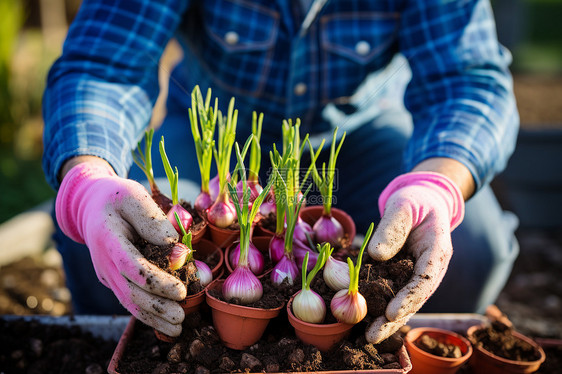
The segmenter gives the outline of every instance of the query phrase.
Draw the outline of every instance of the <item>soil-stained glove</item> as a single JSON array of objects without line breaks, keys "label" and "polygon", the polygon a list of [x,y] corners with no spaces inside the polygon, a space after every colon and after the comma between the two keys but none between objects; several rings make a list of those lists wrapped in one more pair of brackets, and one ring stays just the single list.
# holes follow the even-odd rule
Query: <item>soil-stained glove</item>
[{"label": "soil-stained glove", "polygon": [[412,172],[397,177],[386,187],[379,198],[379,211],[383,212],[381,220],[368,246],[369,256],[378,261],[386,261],[398,253],[405,245],[416,259],[413,276],[405,287],[401,289],[389,303],[384,315],[374,320],[366,331],[366,337],[369,342],[378,343],[390,336],[408,321],[411,316],[417,312],[437,288],[446,272],[453,251],[450,232],[460,224],[464,216],[464,200],[460,189],[448,178],[442,174],[430,172]]},{"label": "soil-stained glove", "polygon": [[145,259],[132,243],[135,233],[153,244],[164,245],[178,241],[178,235],[166,216],[153,201],[143,186],[136,182],[118,177],[108,163],[102,161],[81,163],[75,166],[64,177],[56,199],[56,218],[63,232],[72,239],[88,246],[97,277],[107,287],[111,289],[125,308],[141,321],[170,336],[178,336],[181,332],[181,323],[184,318],[184,311],[177,302],[186,298],[187,289],[178,279],[163,271]]}]

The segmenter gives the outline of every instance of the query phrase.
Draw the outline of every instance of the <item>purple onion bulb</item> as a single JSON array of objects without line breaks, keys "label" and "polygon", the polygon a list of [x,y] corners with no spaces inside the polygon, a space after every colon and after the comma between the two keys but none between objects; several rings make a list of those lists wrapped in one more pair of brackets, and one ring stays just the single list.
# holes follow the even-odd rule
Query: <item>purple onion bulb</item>
[{"label": "purple onion bulb", "polygon": [[343,227],[339,221],[332,216],[322,215],[315,223],[313,227],[315,234],[317,243],[322,243],[327,242],[334,247],[341,246],[341,240],[343,239],[344,233]]},{"label": "purple onion bulb", "polygon": [[212,205],[213,201],[211,198],[210,194],[205,192],[201,191],[199,195],[197,197],[194,204],[196,210],[200,212],[204,211],[210,207]]},{"label": "purple onion bulb", "polygon": [[[260,275],[263,273],[265,265],[265,260],[263,255],[255,245],[250,241],[249,245],[248,254],[248,265],[251,271],[256,275]],[[234,249],[229,252],[229,260],[232,268],[237,267],[240,255],[240,243],[238,242]]]},{"label": "purple onion bulb", "polygon": [[221,228],[225,228],[229,226],[235,222],[237,217],[235,209],[232,202],[228,201],[216,201],[211,207],[207,209],[207,218],[210,223],[217,227]]},{"label": "purple onion bulb", "polygon": [[260,281],[252,272],[248,267],[243,266],[239,266],[228,276],[223,284],[222,289],[223,295],[227,301],[234,299],[238,300],[243,306],[259,300],[263,294],[263,287]]},{"label": "purple onion bulb", "polygon": [[284,236],[274,235],[271,239],[269,245],[269,256],[271,260],[274,264],[278,263],[284,255]]},{"label": "purple onion bulb", "polygon": [[198,269],[197,274],[199,278],[201,286],[205,287],[212,281],[213,277],[212,272],[208,265],[205,262],[197,260],[194,260],[196,268]]},{"label": "purple onion bulb", "polygon": [[294,259],[295,258],[290,258],[285,254],[276,265],[275,265],[271,274],[271,279],[274,284],[279,285],[286,279],[288,283],[292,285],[299,274],[299,269]]},{"label": "purple onion bulb", "polygon": [[172,224],[178,233],[182,234],[181,229],[175,217],[175,213],[177,213],[183,226],[186,231],[188,231],[193,221],[193,218],[189,212],[179,204],[175,204],[168,212],[167,215],[168,219]]}]

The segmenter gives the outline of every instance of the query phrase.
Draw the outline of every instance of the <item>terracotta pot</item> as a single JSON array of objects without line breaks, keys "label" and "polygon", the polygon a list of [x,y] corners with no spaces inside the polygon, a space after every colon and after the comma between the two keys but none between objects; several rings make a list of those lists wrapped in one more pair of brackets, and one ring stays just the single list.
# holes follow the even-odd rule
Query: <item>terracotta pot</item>
[{"label": "terracotta pot", "polygon": [[225,248],[232,244],[235,241],[239,239],[240,234],[240,230],[234,230],[217,227],[209,222],[207,222],[208,231],[209,231],[212,242],[221,248]]},{"label": "terracotta pot", "polygon": [[470,361],[471,366],[475,372],[491,374],[512,373],[532,373],[538,370],[540,366],[546,357],[545,353],[541,346],[531,339],[515,331],[512,332],[513,336],[526,342],[533,346],[540,356],[536,361],[520,361],[510,360],[496,355],[480,347],[475,344],[474,333],[484,327],[480,325],[470,327],[467,331],[468,338],[474,345],[474,353]]},{"label": "terracotta pot", "polygon": [[193,248],[195,252],[194,256],[197,260],[204,261],[210,256],[216,253],[219,258],[217,264],[211,269],[213,277],[213,279],[219,278],[219,274],[223,271],[224,265],[224,256],[223,252],[220,247],[216,245],[211,241],[206,239],[202,239],[197,243],[193,243]]},{"label": "terracotta pot", "polygon": [[[344,231],[344,235],[347,235],[349,242],[350,246],[356,234],[356,227],[354,222],[352,218],[345,212],[343,210],[332,207],[331,210],[332,216],[336,219],[342,224]],[[302,208],[300,212],[300,217],[307,223],[313,228],[315,222],[320,218],[323,212],[323,206],[307,206],[309,207]]]},{"label": "terracotta pot", "polygon": [[291,297],[291,298],[287,304],[287,312],[290,324],[294,327],[296,336],[304,343],[313,345],[321,351],[325,352],[328,351],[342,340],[349,335],[354,324],[347,324],[338,322],[329,324],[317,324],[305,322],[297,318],[292,311],[292,303],[296,294]]},{"label": "terracotta pot", "polygon": [[[269,256],[269,243],[272,238],[266,237],[261,237],[257,236],[252,238],[252,242],[260,252],[264,255],[267,266],[267,259]],[[229,259],[230,253],[235,248],[239,241],[235,241],[230,245],[226,249],[224,255],[225,259],[224,262],[227,274],[231,274],[234,270],[234,269]],[[256,277],[260,279],[270,274],[273,269],[271,266],[268,268],[264,268],[264,272]],[[271,262],[268,263],[271,265]]]},{"label": "terracotta pot", "polygon": [[[110,360],[107,370],[108,374],[122,374],[123,372],[118,370],[123,361],[124,353],[135,341],[135,334],[141,323],[132,315],[126,328],[121,336]],[[316,371],[315,374],[357,374],[361,373],[364,374],[368,373],[373,374],[404,374],[410,372],[412,367],[411,364],[410,359],[404,346],[403,346],[398,350],[397,354],[401,368],[399,369],[386,369],[364,370],[348,370],[326,371]],[[145,354],[149,354],[148,350]],[[275,373],[279,374],[283,373]]]},{"label": "terracotta pot", "polygon": [[275,232],[271,231],[268,229],[267,229],[261,225],[261,218],[260,221],[258,221],[255,227],[255,235],[257,236],[264,237],[268,237],[270,238],[274,236],[275,234]]},{"label": "terracotta pot", "polygon": [[199,242],[204,238],[207,231],[207,228],[208,224],[204,219],[203,221],[204,225],[197,231],[191,231],[192,233],[192,244],[195,244]]},{"label": "terracotta pot", "polygon": [[221,292],[222,286],[225,280],[218,280],[206,289],[206,296],[207,304],[212,308],[212,314],[213,324],[220,338],[224,345],[230,348],[238,350],[242,350],[252,345],[260,339],[264,332],[270,320],[278,315],[283,307],[283,305],[273,309],[265,309],[255,308],[228,303],[220,300],[210,295],[209,290],[213,289]]},{"label": "terracotta pot", "polygon": [[[180,306],[183,308],[185,315],[193,313],[199,310],[202,304],[205,300],[205,288],[199,292],[193,295],[189,295],[183,301],[179,302]],[[153,329],[156,336],[159,340],[166,342],[174,342],[178,337],[171,337],[161,332],[156,329]],[[206,286],[209,287],[210,285]]]},{"label": "terracotta pot", "polygon": [[[435,328],[421,327],[410,330],[405,336],[404,343],[409,353],[412,364],[412,374],[451,374],[456,373],[472,354],[473,350],[471,344],[467,339],[460,335],[451,331]],[[437,356],[427,352],[417,346],[414,342],[424,334],[442,343],[451,344],[458,346],[462,352],[462,356],[458,358],[449,358]]]},{"label": "terracotta pot", "polygon": [[[206,288],[210,286],[212,283],[221,278],[224,273],[224,255],[221,249],[212,242],[202,238],[199,242],[193,245],[195,252],[195,257],[199,260],[203,261],[210,255],[216,252],[219,256],[218,263],[211,269],[213,277],[213,280]],[[205,295],[205,288],[196,294],[187,296],[183,301],[179,302],[180,305],[183,309],[186,316],[197,311],[204,307]],[[154,329],[155,334],[158,339],[165,342],[174,342],[177,338],[171,337]]]}]

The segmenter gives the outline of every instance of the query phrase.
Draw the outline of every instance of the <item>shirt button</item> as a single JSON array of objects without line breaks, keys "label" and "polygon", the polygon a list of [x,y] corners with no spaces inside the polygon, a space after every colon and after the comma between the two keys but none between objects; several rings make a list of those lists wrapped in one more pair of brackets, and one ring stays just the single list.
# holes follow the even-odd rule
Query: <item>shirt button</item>
[{"label": "shirt button", "polygon": [[305,94],[307,90],[307,88],[306,84],[301,82],[301,83],[296,84],[294,88],[294,92],[297,96],[301,96]]},{"label": "shirt button", "polygon": [[230,31],[226,33],[224,39],[228,45],[233,45],[237,44],[239,40],[239,36],[236,32],[232,31]]},{"label": "shirt button", "polygon": [[356,44],[355,49],[356,53],[362,56],[368,55],[371,49],[371,48],[369,43],[365,41],[360,41]]}]

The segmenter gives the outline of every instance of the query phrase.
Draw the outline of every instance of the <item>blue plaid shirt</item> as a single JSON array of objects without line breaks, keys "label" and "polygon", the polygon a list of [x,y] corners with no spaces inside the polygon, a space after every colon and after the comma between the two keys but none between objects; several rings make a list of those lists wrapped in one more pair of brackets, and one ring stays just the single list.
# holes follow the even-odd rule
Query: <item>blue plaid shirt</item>
[{"label": "blue plaid shirt", "polygon": [[[171,74],[168,107],[189,107],[191,89],[198,83],[204,91],[210,86],[224,107],[232,96],[236,97],[240,124],[251,124],[251,110],[265,113],[264,139],[279,138],[281,119],[300,117],[303,121],[302,131],[314,134],[329,131],[332,125],[323,114],[328,107],[368,112],[391,101],[403,102],[414,118],[414,133],[404,155],[406,171],[428,157],[452,157],[470,168],[478,188],[503,169],[514,147],[519,124],[509,70],[510,54],[498,44],[490,4],[484,0],[448,1],[439,0],[405,1],[333,0],[305,12],[296,0],[207,0],[203,1],[147,0],[85,0],[69,30],[62,54],[50,70],[43,105],[45,123],[43,164],[49,182],[55,189],[59,185],[57,175],[66,158],[83,154],[96,155],[109,161],[119,175],[126,176],[132,161],[130,153],[148,125],[159,90],[157,75],[159,59],[167,42],[175,36],[184,49],[184,59]],[[406,90],[394,89],[393,81],[403,74],[412,74]],[[378,84],[370,89],[357,90],[368,77],[375,77]],[[406,62],[391,69],[396,55],[404,56]],[[338,123],[345,131],[347,123]],[[387,101],[375,99],[386,95]]]}]

